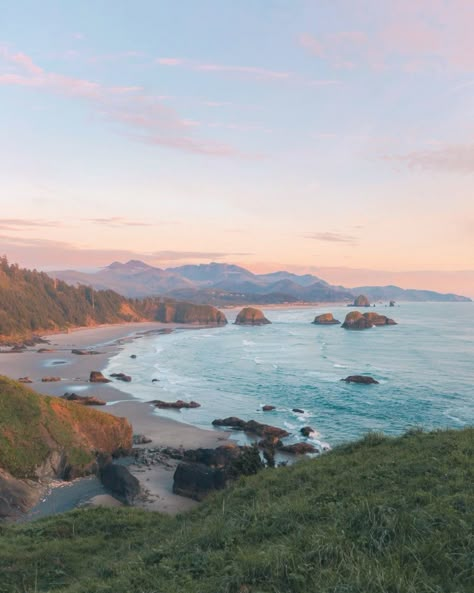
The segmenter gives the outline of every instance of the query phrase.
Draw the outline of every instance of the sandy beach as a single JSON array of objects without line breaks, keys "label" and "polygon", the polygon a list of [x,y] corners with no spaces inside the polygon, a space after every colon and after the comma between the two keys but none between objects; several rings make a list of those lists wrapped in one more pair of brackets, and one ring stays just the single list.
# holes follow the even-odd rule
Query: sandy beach
[{"label": "sandy beach", "polygon": [[[183,325],[144,322],[83,328],[64,333],[45,336],[49,343],[36,346],[19,353],[0,353],[0,374],[16,380],[22,377],[29,377],[32,383],[28,386],[40,393],[53,396],[61,396],[66,392],[76,391],[82,395],[93,395],[107,402],[107,406],[96,406],[97,410],[127,418],[132,424],[134,434],[142,434],[152,440],[146,447],[196,448],[200,447],[215,448],[227,440],[228,436],[222,431],[204,430],[166,418],[159,417],[154,412],[153,406],[133,398],[133,377],[125,392],[116,388],[113,382],[104,384],[88,382],[90,371],[102,371],[107,365],[109,359],[119,352],[126,341],[141,339],[148,332],[170,331],[176,328],[185,329]],[[196,503],[192,500],[172,494],[174,464],[170,462],[169,466],[154,466],[146,469],[130,465],[129,469],[140,480],[145,496],[136,504],[140,507],[173,514],[193,507]],[[109,496],[94,496],[87,500],[82,500],[80,504],[115,504]],[[71,349],[90,349],[100,353],[92,355],[77,355],[72,353]],[[61,377],[59,382],[41,382],[43,377]],[[49,351],[40,353],[41,348]],[[63,489],[66,497],[68,489]],[[197,326],[190,326],[194,331]]]}]

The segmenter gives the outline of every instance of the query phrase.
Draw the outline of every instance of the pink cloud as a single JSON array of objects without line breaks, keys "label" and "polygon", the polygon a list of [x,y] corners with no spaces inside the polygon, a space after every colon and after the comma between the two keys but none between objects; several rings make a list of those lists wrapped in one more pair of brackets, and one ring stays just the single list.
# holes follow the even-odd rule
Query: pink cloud
[{"label": "pink cloud", "polygon": [[156,60],[160,65],[173,66],[181,65],[183,62],[183,60],[178,58],[160,58]]},{"label": "pink cloud", "polygon": [[0,46],[0,68],[3,61],[6,72],[0,74],[0,85],[19,86],[32,88],[86,101],[104,118],[120,126],[119,131],[128,137],[149,144],[182,150],[190,153],[230,157],[235,156],[250,158],[251,155],[244,155],[232,147],[212,140],[204,141],[191,137],[190,130],[198,126],[199,122],[180,117],[172,108],[161,104],[162,97],[145,95],[140,86],[106,86],[94,81],[70,77],[52,72],[48,72],[36,65],[30,57],[21,53],[12,53],[6,48]]},{"label": "pink cloud", "polygon": [[422,150],[400,155],[390,155],[382,157],[386,160],[404,164],[410,168],[437,171],[445,171],[459,173],[474,173],[474,143],[466,144],[448,145],[430,150]]}]

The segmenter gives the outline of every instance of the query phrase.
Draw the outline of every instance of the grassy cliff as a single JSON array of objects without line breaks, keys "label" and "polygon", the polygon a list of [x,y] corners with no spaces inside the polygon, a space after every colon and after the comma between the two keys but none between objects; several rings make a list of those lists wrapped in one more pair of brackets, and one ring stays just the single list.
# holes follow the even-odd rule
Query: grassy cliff
[{"label": "grassy cliff", "polygon": [[15,478],[34,478],[38,469],[54,456],[61,465],[60,469],[69,470],[78,475],[94,461],[96,453],[110,453],[131,448],[132,429],[127,420],[53,397],[42,396],[16,382],[0,376],[0,467]]},{"label": "grassy cliff", "polygon": [[356,443],[344,446],[315,460],[307,460],[290,467],[264,471],[255,476],[241,479],[234,487],[207,500],[194,511],[174,518],[127,509],[77,511],[24,526],[4,526],[0,533],[0,593],[415,593],[465,593],[474,591],[474,489],[474,429],[428,433],[411,432],[399,438],[387,438],[373,434]]}]

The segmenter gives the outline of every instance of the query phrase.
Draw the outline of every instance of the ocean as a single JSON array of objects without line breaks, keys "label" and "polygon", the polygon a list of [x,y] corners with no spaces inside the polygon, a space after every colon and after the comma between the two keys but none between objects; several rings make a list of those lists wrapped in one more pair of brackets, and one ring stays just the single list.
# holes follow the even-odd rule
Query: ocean
[{"label": "ocean", "polygon": [[[139,400],[195,400],[201,404],[201,408],[186,410],[155,410],[156,414],[208,429],[214,419],[235,416],[245,419],[253,419],[287,429],[292,435],[289,441],[304,440],[299,433],[299,428],[310,425],[315,431],[311,441],[322,448],[353,440],[370,431],[395,435],[415,426],[428,430],[439,428],[460,428],[474,423],[474,303],[402,303],[392,308],[383,305],[368,309],[392,317],[399,325],[378,327],[361,331],[347,331],[338,326],[317,326],[311,323],[316,314],[331,312],[341,321],[351,309],[343,306],[305,307],[262,309],[273,324],[259,327],[248,327],[232,325],[239,310],[225,310],[230,324],[224,327],[176,331],[163,335],[148,335],[124,345],[123,350],[110,360],[104,373],[123,372],[132,376],[132,384],[113,384]],[[367,374],[379,381],[378,385],[347,384],[340,379],[352,374]],[[263,412],[260,408],[266,404],[277,406],[273,412]],[[294,408],[302,409],[304,413],[293,412]]]}]

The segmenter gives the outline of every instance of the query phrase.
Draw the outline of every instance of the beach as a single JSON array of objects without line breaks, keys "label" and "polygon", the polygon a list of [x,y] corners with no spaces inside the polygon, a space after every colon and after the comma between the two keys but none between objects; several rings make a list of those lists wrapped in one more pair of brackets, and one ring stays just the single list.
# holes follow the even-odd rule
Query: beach
[{"label": "beach", "polygon": [[[22,377],[29,377],[33,383],[27,385],[39,393],[52,396],[61,396],[68,391],[83,395],[93,395],[106,402],[106,406],[95,406],[96,410],[127,418],[132,425],[134,434],[144,435],[152,441],[145,447],[198,448],[215,448],[227,440],[228,436],[224,431],[205,430],[167,418],[160,417],[153,413],[154,408],[150,404],[133,398],[133,381],[120,389],[115,388],[116,383],[89,383],[90,371],[102,371],[107,365],[110,358],[118,354],[126,343],[130,343],[152,333],[169,332],[177,328],[198,330],[199,326],[188,326],[148,322],[82,328],[63,333],[44,336],[48,343],[38,345],[18,353],[0,353],[0,374],[16,380]],[[129,465],[129,469],[139,480],[145,495],[138,501],[136,506],[172,514],[192,508],[197,502],[172,493],[172,487],[175,462],[165,465],[146,468]],[[58,483],[52,484],[49,490],[50,496],[55,498],[54,507],[67,510],[69,499],[77,503],[74,493],[85,488],[79,480],[67,488],[58,489]],[[98,486],[95,492],[88,488],[91,497],[79,500],[81,505],[98,504],[116,504],[112,498],[101,493]],[[79,355],[71,353],[73,349],[97,351],[92,355]],[[41,382],[43,377],[60,377],[61,381]],[[48,506],[47,495],[41,504]]]}]

